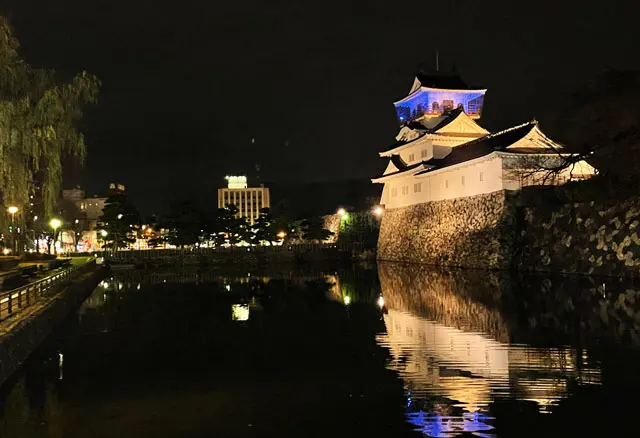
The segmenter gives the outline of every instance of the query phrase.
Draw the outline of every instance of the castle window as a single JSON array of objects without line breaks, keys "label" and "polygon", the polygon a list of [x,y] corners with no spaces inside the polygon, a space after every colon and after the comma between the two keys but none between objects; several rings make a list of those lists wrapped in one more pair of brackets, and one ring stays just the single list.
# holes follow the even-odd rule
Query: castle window
[{"label": "castle window", "polygon": [[421,158],[426,158],[428,155],[428,151],[429,150],[425,149],[421,151]]},{"label": "castle window", "polygon": [[465,176],[462,176],[461,178],[461,182],[464,187],[465,184]]},{"label": "castle window", "polygon": [[409,194],[409,190],[408,186],[403,186],[402,189],[402,195],[407,195]]},{"label": "castle window", "polygon": [[415,183],[414,186],[414,192],[416,193],[421,192],[421,183]]},{"label": "castle window", "polygon": [[480,182],[484,181],[484,172],[479,172],[479,178]]},{"label": "castle window", "polygon": [[447,189],[449,188],[449,184],[448,180],[445,180],[445,188]]},{"label": "castle window", "polygon": [[432,105],[432,112],[436,113],[439,112],[440,108],[440,106],[438,102],[433,102]]},{"label": "castle window", "polygon": [[398,189],[396,188],[392,188],[391,192],[391,196],[393,197],[397,197],[398,193]]},{"label": "castle window", "polygon": [[442,107],[443,111],[450,110],[452,110],[454,107],[454,101],[452,100],[443,100],[443,104]]},{"label": "castle window", "polygon": [[412,154],[410,154],[408,158],[409,162],[411,162],[415,160],[415,156],[412,152]]}]

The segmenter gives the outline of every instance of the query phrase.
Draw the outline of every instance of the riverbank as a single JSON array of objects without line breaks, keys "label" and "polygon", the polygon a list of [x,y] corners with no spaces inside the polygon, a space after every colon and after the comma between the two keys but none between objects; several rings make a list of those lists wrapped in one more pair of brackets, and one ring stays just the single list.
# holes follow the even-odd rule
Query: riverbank
[{"label": "riverbank", "polygon": [[[0,324],[0,385],[17,370],[28,357],[52,332],[63,319],[78,307],[91,293],[104,276],[105,269],[91,262],[79,275],[60,287],[59,291],[35,298],[32,304],[19,312],[3,320]],[[14,300],[18,297],[23,297],[20,292],[15,293],[11,292],[10,300]]]}]

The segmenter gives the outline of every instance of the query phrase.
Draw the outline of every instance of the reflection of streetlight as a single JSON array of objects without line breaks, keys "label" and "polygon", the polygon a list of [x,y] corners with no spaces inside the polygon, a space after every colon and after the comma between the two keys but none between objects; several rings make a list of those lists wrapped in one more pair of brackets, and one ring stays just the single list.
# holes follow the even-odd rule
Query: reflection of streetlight
[{"label": "reflection of streetlight", "polygon": [[56,254],[57,253],[56,248],[56,232],[58,228],[62,225],[62,223],[59,219],[55,218],[51,220],[49,224],[53,229],[54,233],[53,240],[53,244],[54,254]]},{"label": "reflection of streetlight", "polygon": [[14,206],[10,206],[7,210],[12,216],[12,224],[11,228],[12,236],[12,250],[17,253],[17,249],[15,233],[15,214],[19,211],[18,207]]}]

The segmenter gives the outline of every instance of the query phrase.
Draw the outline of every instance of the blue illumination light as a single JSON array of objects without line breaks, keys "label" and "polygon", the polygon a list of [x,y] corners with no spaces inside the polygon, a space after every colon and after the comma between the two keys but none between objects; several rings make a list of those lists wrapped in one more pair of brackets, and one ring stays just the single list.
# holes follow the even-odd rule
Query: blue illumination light
[{"label": "blue illumination light", "polygon": [[468,115],[473,118],[480,118],[484,102],[484,90],[468,90],[463,91],[449,90],[419,90],[409,98],[395,104],[398,117],[401,122],[408,120],[414,120],[425,115],[437,116],[448,110],[454,109],[461,106]]}]

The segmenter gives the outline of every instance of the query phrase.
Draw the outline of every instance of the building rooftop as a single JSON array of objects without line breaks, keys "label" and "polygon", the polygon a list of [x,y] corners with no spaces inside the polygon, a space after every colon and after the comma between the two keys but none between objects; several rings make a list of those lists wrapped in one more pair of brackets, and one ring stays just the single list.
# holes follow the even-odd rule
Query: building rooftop
[{"label": "building rooftop", "polygon": [[[532,121],[496,133],[487,135],[459,146],[452,149],[451,153],[441,159],[432,159],[427,163],[435,166],[434,169],[444,168],[482,157],[496,151],[517,153],[554,154],[558,152],[552,148],[528,147],[508,148],[528,136],[532,131],[537,130],[537,121]],[[433,169],[428,169],[418,174],[424,173]]]}]

